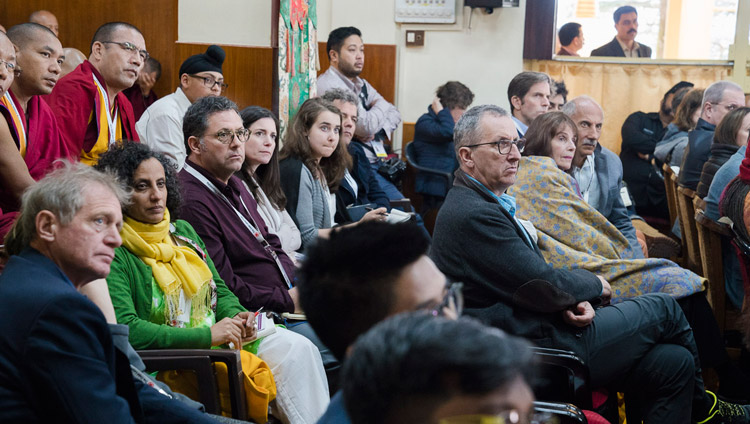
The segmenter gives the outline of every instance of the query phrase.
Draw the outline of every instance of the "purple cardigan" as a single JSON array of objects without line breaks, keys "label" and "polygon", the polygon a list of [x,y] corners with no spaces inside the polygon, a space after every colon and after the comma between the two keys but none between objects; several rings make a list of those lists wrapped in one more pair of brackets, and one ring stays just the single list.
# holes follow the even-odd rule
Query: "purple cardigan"
[{"label": "purple cardigan", "polygon": [[[184,169],[178,174],[182,187],[183,202],[180,217],[190,223],[204,242],[219,274],[229,288],[239,299],[241,304],[249,310],[256,310],[264,306],[266,311],[285,312],[292,312],[294,308],[287,286],[274,260],[244,225],[234,211],[192,175]],[[268,232],[267,227],[257,210],[257,203],[241,182],[236,176],[232,176],[227,186],[212,176],[204,169],[187,159],[187,163],[216,185],[242,214],[260,227],[260,231],[279,257],[290,280],[294,281],[294,266],[291,260],[284,252],[277,236]],[[250,214],[249,217],[240,200],[244,201]]]}]

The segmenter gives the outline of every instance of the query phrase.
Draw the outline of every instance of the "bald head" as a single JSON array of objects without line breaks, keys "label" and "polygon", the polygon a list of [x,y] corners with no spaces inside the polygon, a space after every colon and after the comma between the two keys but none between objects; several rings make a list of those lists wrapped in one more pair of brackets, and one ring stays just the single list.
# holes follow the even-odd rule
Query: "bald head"
[{"label": "bald head", "polygon": [[54,14],[46,10],[40,10],[32,13],[29,17],[29,22],[38,24],[48,28],[53,32],[56,37],[59,35],[59,27],[58,22]]},{"label": "bald head", "polygon": [[86,56],[80,50],[70,47],[64,48],[65,60],[61,66],[62,70],[61,74],[61,78],[69,73],[86,60]]},{"label": "bald head", "polygon": [[586,95],[582,95],[572,99],[562,107],[561,111],[565,113],[572,118],[576,113],[579,107],[593,107],[599,109],[603,116],[603,110],[599,104],[591,97]]}]

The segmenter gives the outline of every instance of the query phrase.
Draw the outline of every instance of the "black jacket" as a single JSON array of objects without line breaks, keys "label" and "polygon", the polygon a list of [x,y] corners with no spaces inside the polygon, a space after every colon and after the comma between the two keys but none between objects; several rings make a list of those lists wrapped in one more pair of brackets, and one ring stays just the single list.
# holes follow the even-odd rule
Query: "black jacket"
[{"label": "black jacket", "polygon": [[488,194],[467,178],[466,174],[458,169],[453,187],[449,192],[437,218],[430,255],[440,270],[453,280],[463,282],[467,314],[475,316],[512,334],[524,337],[543,347],[553,347],[582,352],[581,339],[575,335],[581,330],[564,322],[560,312],[582,301],[598,299],[603,286],[594,274],[584,270],[557,270],[547,264],[537,246],[527,243],[524,231],[508,213]]},{"label": "black jacket", "polygon": [[689,132],[688,136],[688,140],[678,178],[678,182],[680,186],[688,188],[692,190],[696,190],[705,163],[708,159],[716,126],[700,118],[695,129]]},{"label": "black jacket", "polygon": [[646,113],[638,111],[630,115],[623,124],[621,132],[622,140],[620,157],[623,168],[623,179],[626,183],[629,191],[635,202],[636,211],[640,214],[650,216],[660,216],[668,219],[668,208],[664,183],[662,178],[655,167],[648,161],[640,158],[637,154],[653,155],[656,144],[662,139],[666,129],[662,124],[658,112]]},{"label": "black jacket", "polygon": [[740,146],[714,143],[711,145],[709,157],[703,167],[696,193],[698,197],[703,198],[707,195],[714,176],[718,170],[739,148]]},{"label": "black jacket", "polygon": [[[599,56],[620,57],[625,57],[625,54],[615,36],[612,41],[596,49],[591,52],[591,57]],[[639,47],[637,51],[639,57],[646,58],[650,58],[652,53],[652,49],[644,44],[639,43]]]}]

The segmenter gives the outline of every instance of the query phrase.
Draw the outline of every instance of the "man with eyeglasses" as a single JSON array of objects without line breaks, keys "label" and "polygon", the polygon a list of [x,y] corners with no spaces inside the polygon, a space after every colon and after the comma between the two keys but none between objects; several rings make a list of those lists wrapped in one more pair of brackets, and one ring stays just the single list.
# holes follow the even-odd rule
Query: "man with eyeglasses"
[{"label": "man with eyeglasses", "polygon": [[[184,143],[188,155],[183,168],[178,175],[182,188],[183,203],[180,216],[191,224],[204,242],[208,253],[221,277],[247,310],[281,313],[301,312],[296,285],[294,264],[284,251],[277,236],[269,232],[258,210],[257,203],[244,183],[234,174],[240,170],[244,161],[245,142],[249,139],[249,131],[245,129],[236,105],[225,97],[208,96],[200,98],[188,108],[183,120]],[[300,411],[311,411],[320,415],[328,404],[328,390],[299,394]],[[306,322],[289,328],[294,332],[305,336],[319,348],[325,368],[339,367],[336,360],[318,339]],[[284,382],[276,381],[278,392],[282,394]],[[294,373],[289,373],[287,383],[293,385]],[[299,375],[310,375],[308,370]]]},{"label": "man with eyeglasses", "polygon": [[[444,315],[451,318],[457,318],[464,309],[460,283],[448,284],[446,278],[427,255],[429,240],[415,223],[392,224],[371,221],[333,231],[328,239],[321,239],[306,250],[306,258],[298,273],[299,300],[310,324],[322,341],[332,352],[340,362],[345,362],[348,350],[358,336],[389,316],[404,312],[422,310],[432,315]],[[349,422],[344,406],[341,391],[332,398],[330,407],[318,423],[345,424]]]},{"label": "man with eyeglasses", "polygon": [[155,151],[166,154],[176,165],[178,170],[182,168],[188,152],[185,148],[182,129],[183,117],[190,105],[202,97],[222,95],[227,86],[222,75],[222,66],[225,59],[225,51],[217,45],[210,45],[205,52],[191,56],[184,61],[179,69],[180,85],[175,92],[160,99],[148,107],[135,126],[141,141],[147,144]]},{"label": "man with eyeglasses", "polygon": [[122,91],[130,87],[134,84],[143,65],[149,56],[143,36],[135,26],[122,22],[110,22],[99,27],[93,37],[89,59],[59,81],[47,99],[57,119],[59,129],[66,143],[68,151],[82,162],[91,165],[97,163],[99,155],[107,151],[110,145],[122,139],[138,140],[132,106]]},{"label": "man with eyeglasses", "polygon": [[688,133],[688,142],[680,169],[678,180],[680,186],[696,190],[704,164],[708,159],[715,129],[724,117],[730,112],[745,105],[745,96],[741,87],[732,81],[719,81],[710,85],[704,92],[701,114],[695,129]]},{"label": "man with eyeglasses", "polygon": [[750,407],[723,402],[704,389],[699,358],[692,330],[677,302],[666,294],[649,294],[622,301],[616,305],[594,308],[607,303],[612,293],[609,282],[583,269],[556,269],[546,263],[535,242],[536,232],[530,224],[517,219],[515,199],[505,192],[515,183],[522,142],[518,140],[515,127],[507,112],[497,106],[485,105],[470,109],[456,124],[454,139],[460,169],[437,218],[430,255],[440,270],[452,279],[464,282],[465,311],[515,335],[527,338],[538,346],[570,350],[582,358],[589,368],[592,387],[613,387],[626,394],[628,422],[711,423],[725,422],[750,423]]},{"label": "man with eyeglasses", "polygon": [[470,319],[456,321],[417,312],[412,312],[390,318],[378,324],[361,336],[353,346],[342,375],[342,392],[353,424],[406,423],[435,424],[532,424],[551,423],[544,414],[534,412],[534,396],[528,383],[533,379],[535,364],[533,354],[528,342]]}]

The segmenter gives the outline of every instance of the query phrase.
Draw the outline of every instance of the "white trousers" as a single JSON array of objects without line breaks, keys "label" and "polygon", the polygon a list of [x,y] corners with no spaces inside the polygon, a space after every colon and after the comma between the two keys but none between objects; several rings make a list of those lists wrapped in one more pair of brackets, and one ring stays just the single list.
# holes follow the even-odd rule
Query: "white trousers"
[{"label": "white trousers", "polygon": [[327,380],[319,350],[314,344],[305,337],[283,328],[277,327],[276,332],[262,339],[258,349],[257,355],[268,364],[273,374],[277,390],[276,400],[271,405],[273,415],[281,420],[285,424],[306,424],[315,423],[323,414],[327,408],[330,399]]}]

